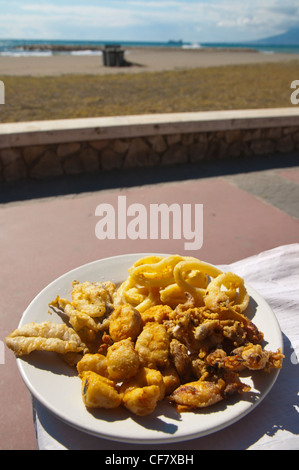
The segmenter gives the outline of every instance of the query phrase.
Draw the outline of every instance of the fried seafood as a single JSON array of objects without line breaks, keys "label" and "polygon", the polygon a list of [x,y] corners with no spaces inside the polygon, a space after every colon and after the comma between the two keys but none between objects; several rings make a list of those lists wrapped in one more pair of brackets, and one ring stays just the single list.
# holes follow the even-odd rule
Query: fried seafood
[{"label": "fried seafood", "polygon": [[228,273],[223,273],[214,278],[208,285],[204,298],[205,305],[212,310],[222,306],[228,307],[232,302],[238,312],[243,312],[247,308],[249,301],[249,296],[244,285],[244,280],[240,277],[233,273],[227,272]]},{"label": "fried seafood", "polygon": [[120,393],[122,394],[122,402],[124,406],[136,415],[144,416],[153,412],[158,402],[164,398],[166,387],[161,372],[157,370],[144,367],[142,367],[139,371],[136,376],[128,380],[124,381],[120,389]]},{"label": "fried seafood", "polygon": [[108,378],[107,358],[103,355],[98,353],[92,354],[86,353],[82,358],[77,364],[76,366],[77,368],[78,374],[81,378],[82,374],[87,371],[91,371]]},{"label": "fried seafood", "polygon": [[209,264],[192,257],[185,257],[177,255],[172,255],[167,257],[157,256],[151,256],[142,258],[129,268],[129,276],[121,285],[117,291],[115,297],[115,304],[120,305],[125,303],[129,303],[137,308],[138,311],[142,313],[151,307],[160,304],[166,304],[173,308],[180,304],[184,303],[187,293],[191,294],[198,306],[204,304],[203,300],[208,284],[208,279],[222,274],[221,270]]},{"label": "fried seafood", "polygon": [[177,339],[173,338],[170,343],[170,355],[173,361],[175,369],[182,381],[186,381],[190,378],[192,366],[191,359],[188,349],[184,344],[180,343]]},{"label": "fried seafood", "polygon": [[[219,276],[222,272],[217,268],[214,267],[207,263],[201,262],[193,258],[188,258],[176,264],[174,271],[174,278],[177,285],[181,288],[182,292],[188,292],[194,298],[197,305],[202,305],[208,282],[207,280],[207,276],[210,276],[214,278]],[[194,278],[195,278],[197,282],[194,282]],[[192,273],[193,277],[189,274]],[[197,276],[194,274],[197,273]]]},{"label": "fried seafood", "polygon": [[169,366],[169,353],[170,341],[169,336],[164,325],[154,322],[147,322],[142,331],[136,340],[135,349],[137,351],[141,365],[152,368],[161,368]]},{"label": "fried seafood", "polygon": [[162,374],[159,370],[155,369],[151,369],[147,367],[141,367],[135,376],[124,381],[120,388],[120,392],[125,394],[129,391],[137,388],[141,388],[154,385],[159,388],[159,400],[163,399],[165,395],[165,385]]},{"label": "fried seafood", "polygon": [[220,356],[212,352],[207,358],[207,362],[211,365],[224,368],[228,370],[239,371],[246,369],[253,370],[262,370],[268,371],[272,368],[279,369],[282,367],[282,363],[283,355],[280,349],[275,352],[264,350],[260,344],[248,343],[231,351],[230,355],[222,354]]},{"label": "fried seafood", "polygon": [[118,392],[115,382],[94,372],[90,371],[87,371],[82,373],[82,389],[81,389],[83,401],[86,406],[90,408],[117,408],[121,403],[121,396]]},{"label": "fried seafood", "polygon": [[133,376],[138,372],[139,367],[140,363],[138,355],[134,348],[134,343],[129,339],[124,339],[116,342],[108,348],[107,353],[107,368],[109,377],[114,380],[121,381]]},{"label": "fried seafood", "polygon": [[102,317],[109,309],[113,308],[113,295],[115,290],[115,286],[111,281],[100,283],[102,282],[96,282],[92,283],[88,282],[79,283],[78,281],[73,281],[72,300],[72,304],[75,309],[92,317]]},{"label": "fried seafood", "polygon": [[140,312],[130,305],[126,304],[116,308],[113,312],[110,318],[109,327],[109,333],[113,341],[118,341],[129,338],[133,340],[138,336],[142,329],[142,322]]},{"label": "fried seafood", "polygon": [[143,312],[141,313],[141,317],[144,324],[148,322],[155,322],[162,323],[169,318],[169,315],[173,312],[172,308],[168,305],[158,305],[151,307]]},{"label": "fried seafood", "polygon": [[169,396],[169,400],[175,403],[177,410],[181,412],[184,411],[190,411],[193,409],[209,407],[224,399],[226,399],[230,396],[236,393],[242,394],[243,393],[250,390],[251,388],[241,382],[237,374],[230,372],[222,371],[222,373],[217,376],[215,381],[211,380],[199,380],[181,385]]},{"label": "fried seafood", "polygon": [[64,324],[56,324],[48,321],[40,324],[32,323],[21,327],[13,331],[6,339],[6,344],[17,356],[21,356],[29,354],[35,350],[53,351],[62,354],[70,352],[84,352],[87,348],[75,331]]},{"label": "fried seafood", "polygon": [[99,325],[97,321],[93,318],[87,314],[78,310],[74,307],[70,301],[58,297],[48,305],[55,308],[56,308],[64,313],[69,318],[69,322],[76,331],[80,331],[84,329],[88,329],[92,331],[99,331]]},{"label": "fried seafood", "polygon": [[124,394],[122,401],[123,405],[130,411],[135,414],[141,416],[145,416],[152,413],[155,409],[159,400],[160,392],[159,387],[155,385],[150,386],[146,386],[141,388],[135,388],[131,390]]},{"label": "fried seafood", "polygon": [[223,400],[222,392],[223,390],[223,383],[220,381],[220,385],[212,382],[204,381],[196,381],[184,384],[178,387],[169,397],[170,401],[175,403],[178,411],[189,411],[193,409],[207,407],[212,405],[222,400]]},{"label": "fried seafood", "polygon": [[70,323],[76,331],[78,331],[86,327],[97,332],[100,327],[100,323],[105,315],[110,314],[113,308],[113,297],[115,290],[115,285],[111,282],[96,282],[92,283],[88,282],[79,283],[78,281],[73,281],[71,295],[72,299],[71,301],[57,296],[56,299],[49,304],[50,307],[55,308],[65,313],[69,318]]},{"label": "fried seafood", "polygon": [[246,315],[249,298],[243,279],[233,273],[225,273],[211,265],[191,257],[173,255],[168,257],[158,256],[149,256],[139,259],[128,271],[128,277],[118,288],[111,282],[72,282],[71,300],[58,297],[49,304],[70,326],[48,322],[39,324],[31,323],[12,332],[6,339],[7,345],[18,357],[37,349],[59,353],[69,365],[75,366],[82,383],[82,399],[87,408],[115,408],[122,406],[138,416],[145,416],[153,412],[161,400],[166,399],[180,412],[205,408],[227,399],[234,394],[242,394],[250,388],[240,380],[239,371],[266,371],[282,368],[283,354],[279,348],[275,353],[262,348],[264,335]]},{"label": "fried seafood", "polygon": [[166,369],[163,369],[162,374],[163,380],[165,387],[165,396],[167,396],[171,394],[181,383],[180,378],[178,374],[174,365],[170,364]]}]

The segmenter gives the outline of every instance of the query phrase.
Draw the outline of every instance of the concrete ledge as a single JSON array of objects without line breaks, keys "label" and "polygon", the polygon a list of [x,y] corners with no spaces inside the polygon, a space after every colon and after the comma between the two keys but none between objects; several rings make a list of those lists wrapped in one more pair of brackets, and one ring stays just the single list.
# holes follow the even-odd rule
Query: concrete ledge
[{"label": "concrete ledge", "polygon": [[92,172],[102,173],[106,171],[125,168],[154,166],[187,163],[198,163],[203,160],[250,157],[251,156],[276,153],[299,152],[299,106],[290,108],[247,110],[129,116],[15,123],[0,125],[0,181],[6,182],[27,179],[41,179],[50,176],[68,175]]},{"label": "concrete ledge", "polygon": [[171,135],[175,134],[247,129],[299,126],[299,107],[286,108],[218,111],[189,113],[158,114],[76,119],[11,123],[0,124],[0,148],[20,147],[34,145],[39,145],[112,139],[149,136],[156,135]]}]

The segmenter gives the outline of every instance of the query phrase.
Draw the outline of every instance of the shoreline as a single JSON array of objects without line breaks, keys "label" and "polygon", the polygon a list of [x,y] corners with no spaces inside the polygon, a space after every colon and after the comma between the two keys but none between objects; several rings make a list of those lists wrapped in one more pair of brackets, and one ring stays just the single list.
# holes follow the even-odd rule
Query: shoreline
[{"label": "shoreline", "polygon": [[[123,50],[136,50],[136,49],[165,51],[176,50],[174,51],[193,50],[200,52],[254,52],[258,53],[261,52],[254,48],[235,46],[237,47],[221,46],[201,46],[195,47],[191,45],[176,46],[152,46],[154,45],[142,46],[125,45],[110,43],[108,41],[106,45],[102,45],[84,44],[86,45],[72,44],[67,45],[65,44],[25,44],[21,46],[22,51],[40,51],[61,52],[86,51],[103,51],[106,47],[119,48]],[[21,47],[16,45],[13,49],[17,50]]]},{"label": "shoreline", "polygon": [[9,76],[33,76],[37,77],[48,76],[57,76],[73,74],[98,75],[167,71],[184,70],[232,65],[243,65],[299,61],[299,54],[291,53],[276,53],[268,54],[257,51],[208,48],[183,48],[171,47],[167,48],[139,47],[124,47],[126,65],[121,67],[107,67],[103,65],[103,59],[100,49],[90,54],[79,54],[61,53],[42,56],[31,55],[17,56],[0,55],[0,77]]}]

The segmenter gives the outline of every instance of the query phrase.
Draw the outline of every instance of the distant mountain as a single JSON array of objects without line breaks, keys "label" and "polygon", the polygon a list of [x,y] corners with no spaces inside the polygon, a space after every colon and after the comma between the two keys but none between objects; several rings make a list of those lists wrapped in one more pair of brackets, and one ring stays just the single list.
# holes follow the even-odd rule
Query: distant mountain
[{"label": "distant mountain", "polygon": [[299,27],[295,28],[293,28],[282,34],[254,41],[255,44],[273,45],[292,46],[299,46]]}]

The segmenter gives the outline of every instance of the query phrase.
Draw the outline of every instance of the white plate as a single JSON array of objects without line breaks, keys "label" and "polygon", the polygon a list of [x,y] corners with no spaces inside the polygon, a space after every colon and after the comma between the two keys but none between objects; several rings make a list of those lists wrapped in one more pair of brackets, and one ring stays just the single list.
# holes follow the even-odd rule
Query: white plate
[{"label": "white plate", "polygon": [[[89,410],[84,406],[81,396],[81,379],[54,353],[34,352],[27,357],[17,359],[18,366],[23,379],[33,396],[49,410],[69,425],[96,436],[123,442],[146,443],[162,443],[183,441],[206,435],[222,429],[239,420],[253,410],[270,391],[280,371],[274,370],[269,373],[258,372],[241,380],[252,387],[251,391],[208,408],[192,412],[178,414],[172,405],[161,402],[153,414],[146,417],[133,416],[126,410],[122,408],[111,410]],[[108,280],[119,283],[128,277],[128,268],[138,259],[146,255],[139,253],[108,258],[93,262],[77,268],[60,277],[40,292],[27,308],[21,319],[20,326],[32,322],[41,322],[49,320],[60,323],[62,322],[58,315],[48,313],[48,303],[58,296],[70,298],[71,282],[75,279],[82,282],[87,280],[91,282]],[[281,331],[275,316],[266,301],[251,287],[247,286],[251,299],[249,307],[249,315],[257,326],[265,334],[266,348],[273,351],[283,347]]]}]

